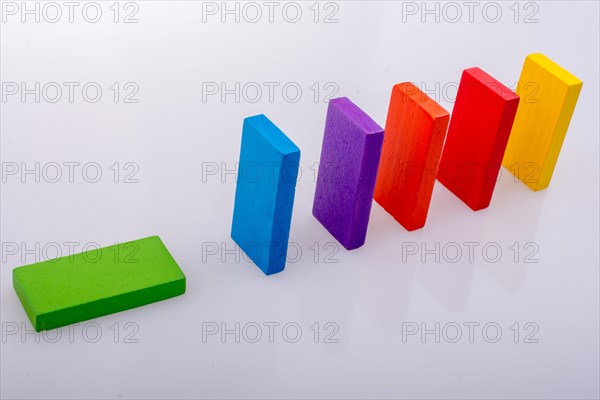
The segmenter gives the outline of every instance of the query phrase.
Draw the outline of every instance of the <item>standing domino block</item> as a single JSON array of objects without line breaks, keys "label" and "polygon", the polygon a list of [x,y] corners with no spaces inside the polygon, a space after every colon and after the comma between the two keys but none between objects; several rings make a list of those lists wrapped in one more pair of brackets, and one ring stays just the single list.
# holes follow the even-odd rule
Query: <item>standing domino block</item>
[{"label": "standing domino block", "polygon": [[358,248],[364,244],[366,236],[384,133],[382,128],[378,125],[365,113],[346,97],[333,99],[329,102],[313,207],[313,214],[330,233],[348,250]]},{"label": "standing domino block", "polygon": [[264,115],[258,115],[244,119],[232,226],[231,237],[267,276],[283,270],[285,266],[294,197],[300,157],[300,150],[291,140]]},{"label": "standing domino block", "polygon": [[505,167],[532,190],[536,191],[548,188],[571,119],[582,87],[583,82],[542,54],[532,54],[526,58],[517,89],[521,99],[503,161]]},{"label": "standing domino block", "polygon": [[463,71],[441,159],[437,179],[472,209],[476,211],[489,206],[519,101],[518,95],[479,68],[471,68]]},{"label": "standing domino block", "polygon": [[13,269],[13,286],[30,320],[36,331],[48,330],[156,302],[183,294],[186,287],[186,278],[171,255],[158,236],[147,238],[84,252]]},{"label": "standing domino block", "polygon": [[406,82],[393,86],[386,124],[381,163],[375,190],[375,200],[407,230],[411,231],[421,228],[425,225],[441,152],[449,119],[449,113],[437,103],[411,83]]}]

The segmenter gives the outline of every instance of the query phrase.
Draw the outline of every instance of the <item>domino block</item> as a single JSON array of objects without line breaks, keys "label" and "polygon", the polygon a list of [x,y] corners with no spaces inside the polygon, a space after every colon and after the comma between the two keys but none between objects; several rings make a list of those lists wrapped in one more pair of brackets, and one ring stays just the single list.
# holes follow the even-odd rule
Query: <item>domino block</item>
[{"label": "domino block", "polygon": [[437,179],[460,199],[472,209],[476,211],[489,206],[519,101],[519,96],[511,90],[479,68],[471,68],[463,71],[438,171]]},{"label": "domino block", "polygon": [[317,182],[313,206],[313,215],[346,249],[350,250],[362,246],[365,242],[384,133],[382,128],[348,98],[343,97],[334,99],[329,102],[321,153]]},{"label": "domino block", "polygon": [[449,113],[410,82],[397,84],[393,88],[385,128],[385,134],[379,172],[375,189],[375,200],[407,230],[411,231],[421,228],[425,225],[441,153],[449,119]]},{"label": "domino block", "polygon": [[572,74],[542,54],[532,54],[526,58],[518,84],[517,91],[521,99],[502,165],[506,168],[532,190],[537,191],[548,187],[582,87],[583,82]]},{"label": "domino block", "polygon": [[13,269],[13,286],[30,320],[36,331],[48,330],[133,308],[177,296],[185,293],[186,283],[185,276],[159,237],[155,236],[84,252]]},{"label": "domino block", "polygon": [[294,197],[300,157],[300,150],[291,140],[264,115],[258,115],[244,119],[237,180],[231,237],[240,247],[266,275],[281,272],[285,266]]}]

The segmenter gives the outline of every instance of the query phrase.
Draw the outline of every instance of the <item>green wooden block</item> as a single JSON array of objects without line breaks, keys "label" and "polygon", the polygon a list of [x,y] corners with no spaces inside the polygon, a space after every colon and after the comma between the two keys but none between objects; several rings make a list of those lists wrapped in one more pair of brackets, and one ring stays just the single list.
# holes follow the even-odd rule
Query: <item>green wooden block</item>
[{"label": "green wooden block", "polygon": [[20,267],[13,270],[13,286],[30,320],[36,331],[48,330],[144,305],[184,294],[186,286],[185,276],[159,237],[154,236],[138,240],[119,244]]}]

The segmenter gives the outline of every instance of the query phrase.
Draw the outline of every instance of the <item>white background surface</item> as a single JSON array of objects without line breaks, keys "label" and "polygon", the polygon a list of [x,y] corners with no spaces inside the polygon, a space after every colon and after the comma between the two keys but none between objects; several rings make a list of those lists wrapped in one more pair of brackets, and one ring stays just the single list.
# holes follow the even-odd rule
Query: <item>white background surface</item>
[{"label": "white background surface", "polygon": [[[264,16],[258,23],[204,15],[202,2],[138,1],[137,23],[114,23],[111,3],[101,3],[103,15],[98,23],[85,22],[79,5],[70,24],[66,15],[56,24],[6,14],[1,29],[1,81],[5,83],[79,82],[72,104],[66,89],[58,103],[10,96],[1,103],[1,153],[3,169],[40,164],[40,183],[33,174],[4,176],[1,197],[1,396],[12,398],[599,398],[598,119],[598,3],[592,1],[519,3],[517,20],[512,2],[498,2],[503,14],[497,23],[486,22],[480,2],[469,23],[468,8],[458,1],[463,18],[453,24],[454,12],[440,3],[440,17],[403,14],[402,2],[337,2],[322,11],[316,24],[310,2],[299,3],[303,14],[298,24],[284,21],[281,2],[269,24],[266,5],[259,3]],[[543,52],[585,82],[550,188],[535,194],[503,170],[489,209],[474,213],[437,182],[426,227],[410,234],[374,203],[366,245],[347,253],[311,215],[315,163],[319,158],[326,108],[323,96],[337,87],[336,96],[348,96],[383,126],[392,85],[404,81],[418,82],[449,111],[462,70],[477,65],[509,86],[517,81],[526,54]],[[10,283],[12,268],[56,255],[57,248],[66,256],[72,241],[76,249],[137,239],[158,233],[188,277],[185,296],[36,336]],[[236,177],[221,172],[236,169],[243,117],[265,113],[301,148],[302,175],[298,183],[290,240],[302,254],[280,274],[266,278],[258,268],[223,250],[236,248],[229,236]],[[265,92],[257,103],[250,102],[253,91],[240,98],[212,96],[203,101],[203,82],[260,84]],[[111,84],[136,83],[138,103],[113,102]],[[81,86],[94,81],[104,90],[98,103],[90,103],[81,97]],[[295,104],[282,97],[281,88],[291,82],[300,86],[303,94]],[[211,323],[233,330],[240,323],[239,344],[234,334],[202,336]],[[402,336],[412,324],[434,330],[439,322],[439,344],[434,334]],[[501,248],[502,256],[496,264],[485,259],[481,248],[490,243]],[[135,163],[137,183],[125,183],[125,163]],[[294,327],[284,336],[281,328],[289,322],[302,329],[302,337],[294,344]],[[93,168],[82,174],[83,164],[99,164],[103,177],[95,184]],[[422,250],[440,248],[437,254],[408,254],[411,244]],[[264,81],[279,83],[271,103]],[[322,23],[323,15],[335,9],[338,23]],[[262,338],[252,344],[254,322],[262,327]],[[464,251],[457,263],[448,262],[454,255],[453,242]],[[67,162],[81,163],[69,183]],[[62,165],[62,178],[54,184],[53,163]],[[477,242],[472,261],[463,242]],[[536,10],[537,23],[523,23],[526,15]],[[271,344],[266,324],[278,323]],[[321,89],[317,103],[310,88],[316,81]],[[455,323],[462,327],[462,337],[453,343]],[[325,335],[337,327],[334,343],[326,343]],[[523,262],[535,248],[537,264]],[[502,328],[502,336],[493,344],[494,326]],[[471,341],[466,323],[477,323]],[[118,184],[110,166],[119,163]],[[320,323],[317,344],[314,339],[314,322]],[[121,18],[133,9],[120,4]],[[514,242],[521,248],[515,263]],[[202,175],[216,165],[216,175]],[[486,337],[481,329],[491,323]],[[515,322],[520,334],[515,343]]]}]

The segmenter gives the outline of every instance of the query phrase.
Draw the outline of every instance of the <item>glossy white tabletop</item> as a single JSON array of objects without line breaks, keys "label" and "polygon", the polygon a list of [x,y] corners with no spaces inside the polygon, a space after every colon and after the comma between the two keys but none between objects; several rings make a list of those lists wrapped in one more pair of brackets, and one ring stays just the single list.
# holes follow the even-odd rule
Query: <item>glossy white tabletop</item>
[{"label": "glossy white tabletop", "polygon": [[[2,169],[1,218],[1,396],[10,398],[599,398],[599,81],[599,6],[594,1],[465,3],[367,2],[227,3],[228,14],[221,3],[140,1],[128,3],[79,3],[75,6],[30,2],[29,9],[39,8],[39,23],[16,2],[2,2],[1,51],[1,147]],[[513,88],[527,54],[543,52],[585,82],[549,190],[532,192],[503,169],[489,209],[473,212],[436,182],[426,228],[408,233],[374,202],[365,246],[350,252],[344,250],[310,214],[328,97],[347,96],[384,126],[391,86],[402,81],[414,81],[451,112],[462,69],[477,66]],[[11,269],[26,263],[159,234],[187,276],[187,293],[181,297],[36,335],[12,287]],[[245,260],[229,237],[243,117],[265,113],[301,148],[301,176],[297,185],[286,271],[269,277]]]}]

